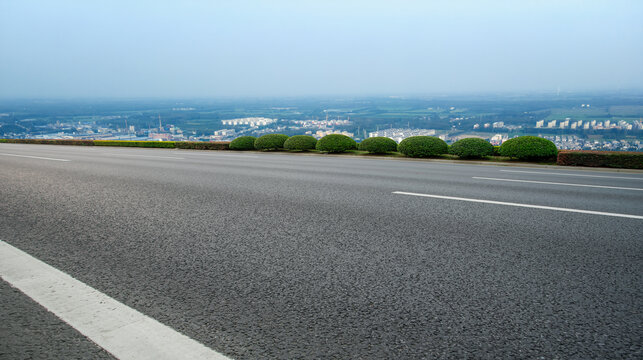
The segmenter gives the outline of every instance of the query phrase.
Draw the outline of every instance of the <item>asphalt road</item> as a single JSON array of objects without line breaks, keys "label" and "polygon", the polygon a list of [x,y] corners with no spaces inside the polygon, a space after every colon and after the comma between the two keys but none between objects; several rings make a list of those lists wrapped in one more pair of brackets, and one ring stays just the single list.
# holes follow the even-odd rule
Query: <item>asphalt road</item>
[{"label": "asphalt road", "polygon": [[[643,216],[643,172],[632,173],[563,169],[471,165],[434,162],[282,154],[0,144],[0,239],[65,272],[100,291],[214,349],[236,359],[293,358],[539,358],[594,359],[642,357],[642,311],[643,219],[396,194],[403,192]],[[1,307],[3,320],[2,344],[12,329],[38,326],[30,299],[3,284],[1,302],[16,305]],[[65,347],[45,346],[58,341],[78,341],[78,334],[61,322],[58,334],[32,330],[28,346],[41,357],[64,358]],[[0,347],[2,357],[12,358],[18,345]],[[103,356],[88,339],[87,351]]]}]

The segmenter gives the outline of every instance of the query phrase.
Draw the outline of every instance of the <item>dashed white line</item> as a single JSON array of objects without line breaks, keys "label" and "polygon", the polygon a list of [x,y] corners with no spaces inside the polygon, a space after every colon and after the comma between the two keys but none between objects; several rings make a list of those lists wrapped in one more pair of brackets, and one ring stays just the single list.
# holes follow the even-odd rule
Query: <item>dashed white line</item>
[{"label": "dashed white line", "polygon": [[643,219],[643,216],[638,215],[614,213],[577,209],[546,206],[538,205],[516,203],[477,199],[456,197],[439,195],[394,191],[393,194],[408,195],[413,196],[435,198],[441,199],[461,201],[492,204],[499,205],[520,207],[540,209],[560,211],[578,213],[626,218]]},{"label": "dashed white line", "polygon": [[578,174],[565,173],[549,172],[529,171],[513,170],[499,170],[505,172],[518,173],[539,174],[546,175],[569,176],[587,177],[606,178],[620,179],[631,180],[636,180],[643,181],[643,178],[631,177],[610,176],[604,175],[600,175]]},{"label": "dashed white line", "polygon": [[7,156],[15,157],[28,158],[38,159],[54,161],[68,162],[72,160],[56,158],[44,157],[36,156],[24,155],[5,153],[0,153],[0,155]]},{"label": "dashed white line", "polygon": [[227,357],[131,308],[18,249],[0,240],[0,275],[2,279],[21,291],[110,353],[119,359],[200,359],[227,360]]},{"label": "dashed white line", "polygon": [[614,186],[593,185],[583,184],[564,183],[554,182],[537,181],[529,180],[510,179],[500,178],[476,177],[474,175],[473,179],[485,180],[498,181],[515,182],[530,183],[540,184],[555,185],[568,186],[585,187],[600,188],[611,189],[626,190],[639,191],[643,191],[643,188],[618,187]]}]

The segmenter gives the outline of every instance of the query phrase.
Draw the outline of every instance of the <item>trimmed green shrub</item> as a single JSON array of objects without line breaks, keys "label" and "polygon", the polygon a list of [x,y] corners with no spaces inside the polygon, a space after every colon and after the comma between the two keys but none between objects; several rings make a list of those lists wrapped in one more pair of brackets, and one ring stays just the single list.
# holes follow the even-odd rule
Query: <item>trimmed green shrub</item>
[{"label": "trimmed green shrub", "polygon": [[570,166],[610,167],[615,168],[643,169],[643,153],[639,152],[623,152],[601,151],[563,151],[558,152],[557,165]]},{"label": "trimmed green shrub", "polygon": [[359,150],[366,151],[370,153],[380,154],[397,151],[397,144],[394,140],[387,137],[372,137],[363,140],[359,145]]},{"label": "trimmed green shrub", "polygon": [[260,137],[255,140],[254,145],[255,149],[264,151],[271,150],[275,150],[282,149],[285,141],[289,138],[287,135],[281,134],[267,134]]},{"label": "trimmed green shrub", "polygon": [[317,141],[314,137],[306,135],[296,135],[289,138],[284,142],[283,147],[288,150],[306,151],[315,149]]},{"label": "trimmed green shrub", "polygon": [[500,156],[500,146],[493,146],[493,152],[492,156]]},{"label": "trimmed green shrub", "polygon": [[339,153],[357,149],[357,143],[351,138],[345,135],[339,134],[329,134],[320,139],[316,144],[316,149],[320,151],[332,153]]},{"label": "trimmed green shrub", "polygon": [[175,148],[175,141],[138,141],[116,140],[94,140],[94,145],[99,146],[108,146],[131,147],[136,147],[159,148]]},{"label": "trimmed green shrub", "polygon": [[493,155],[493,147],[490,143],[483,139],[477,138],[465,138],[459,140],[452,144],[449,148],[449,153],[455,155],[459,156],[461,158],[480,158]]},{"label": "trimmed green shrub", "polygon": [[442,140],[436,137],[424,136],[414,136],[402,140],[398,146],[398,151],[409,157],[430,157],[448,153],[448,145]]},{"label": "trimmed green shrub", "polygon": [[554,143],[546,139],[534,136],[521,136],[505,141],[500,148],[500,155],[515,158],[522,160],[539,160],[556,157],[558,151]]},{"label": "trimmed green shrub", "polygon": [[211,150],[228,150],[230,142],[175,142],[176,148],[183,149]]},{"label": "trimmed green shrub", "polygon": [[92,146],[94,144],[93,140],[87,140],[65,139],[1,139],[0,142],[7,143],[39,144],[64,145]]},{"label": "trimmed green shrub", "polygon": [[256,137],[250,136],[241,136],[231,141],[229,145],[229,149],[232,150],[253,150],[255,149],[254,144]]}]

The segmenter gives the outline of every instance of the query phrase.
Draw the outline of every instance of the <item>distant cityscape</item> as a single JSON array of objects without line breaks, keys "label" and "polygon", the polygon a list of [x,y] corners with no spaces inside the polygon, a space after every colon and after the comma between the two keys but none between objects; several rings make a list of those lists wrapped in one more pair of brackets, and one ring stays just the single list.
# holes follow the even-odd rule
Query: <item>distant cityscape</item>
[{"label": "distant cityscape", "polygon": [[[0,106],[0,138],[137,140],[166,141],[229,141],[244,135],[258,136],[274,133],[309,135],[318,138],[331,134],[344,134],[358,141],[371,137],[387,137],[399,142],[411,136],[436,136],[450,143],[469,137],[482,138],[497,146],[516,136],[532,135],[550,139],[560,149],[628,151],[642,151],[643,119],[643,101],[637,99],[627,105],[579,103],[572,99],[555,105],[548,105],[552,100],[516,104],[513,100],[493,99],[483,103],[469,100],[452,100],[452,104],[427,100],[389,98],[385,99],[338,100],[329,107],[319,107],[320,101],[280,104],[251,103],[251,111],[238,104],[211,105],[178,103],[168,106],[163,103],[144,104],[148,108],[123,110],[123,104],[107,104],[104,109],[76,110],[73,106],[31,109],[32,104],[19,103]],[[616,99],[616,104],[631,100]]]}]

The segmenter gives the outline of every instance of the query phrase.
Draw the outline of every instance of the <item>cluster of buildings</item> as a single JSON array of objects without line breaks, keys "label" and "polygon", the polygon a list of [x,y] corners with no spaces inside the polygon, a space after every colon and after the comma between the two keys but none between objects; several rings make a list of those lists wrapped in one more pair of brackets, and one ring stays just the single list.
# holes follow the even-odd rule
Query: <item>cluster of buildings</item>
[{"label": "cluster of buildings", "polygon": [[637,120],[632,124],[622,120],[613,123],[611,120],[600,121],[596,120],[587,121],[589,120],[580,120],[572,121],[569,117],[564,120],[552,120],[548,121],[542,120],[536,122],[535,128],[564,129],[604,130],[614,129],[621,130],[631,130],[635,129],[639,130],[643,130],[643,121]]},{"label": "cluster of buildings", "polygon": [[498,121],[498,122],[479,124],[478,123],[474,124],[473,129],[480,129],[481,127],[485,129],[491,128],[496,129],[506,128],[505,127],[505,123],[502,121]]},{"label": "cluster of buildings", "polygon": [[613,151],[643,151],[643,143],[639,140],[599,140],[585,139],[575,135],[562,135],[560,136],[541,136],[554,142],[559,149],[578,150],[590,150]]},{"label": "cluster of buildings", "polygon": [[408,137],[415,136],[433,136],[436,134],[436,130],[430,129],[421,129],[399,128],[392,128],[388,129],[380,130],[368,133],[368,137],[387,137],[392,139],[399,143],[399,142]]},{"label": "cluster of buildings", "polygon": [[[339,119],[290,120],[261,117],[250,117],[221,120],[221,124],[227,127],[204,135],[197,135],[195,131],[188,134],[173,124],[162,124],[160,117],[158,127],[139,128],[132,125],[127,125],[127,116],[105,116],[94,119],[99,121],[59,121],[37,126],[28,133],[4,134],[9,137],[122,140],[187,141],[229,141],[240,136],[248,135],[257,136],[272,133],[303,134],[320,138],[330,134],[342,134],[359,140],[355,135],[362,138],[373,137],[388,137],[399,143],[404,139],[413,136],[436,136],[450,143],[466,137],[477,137],[485,139],[494,145],[500,145],[510,138],[511,130],[522,126],[507,125],[503,121],[475,124],[472,130],[479,130],[468,133],[454,127],[450,130],[399,128],[380,129],[368,133],[363,129],[353,133],[350,119]],[[643,151],[641,141],[634,139],[619,140],[588,138],[582,135],[550,135],[546,133],[538,135],[554,142],[559,149]],[[643,119],[630,122],[606,120],[566,120],[537,121],[535,127],[545,129],[606,129],[643,130]],[[106,120],[114,120],[115,126],[98,125],[97,122],[105,124]],[[465,120],[469,118],[456,118],[450,120]],[[514,133],[530,133],[530,131],[519,131]],[[187,111],[192,108],[177,108]]]},{"label": "cluster of buildings", "polygon": [[232,126],[241,126],[258,127],[267,126],[277,122],[277,119],[266,118],[262,117],[246,117],[248,118],[243,118],[224,120],[220,121],[223,125]]}]

